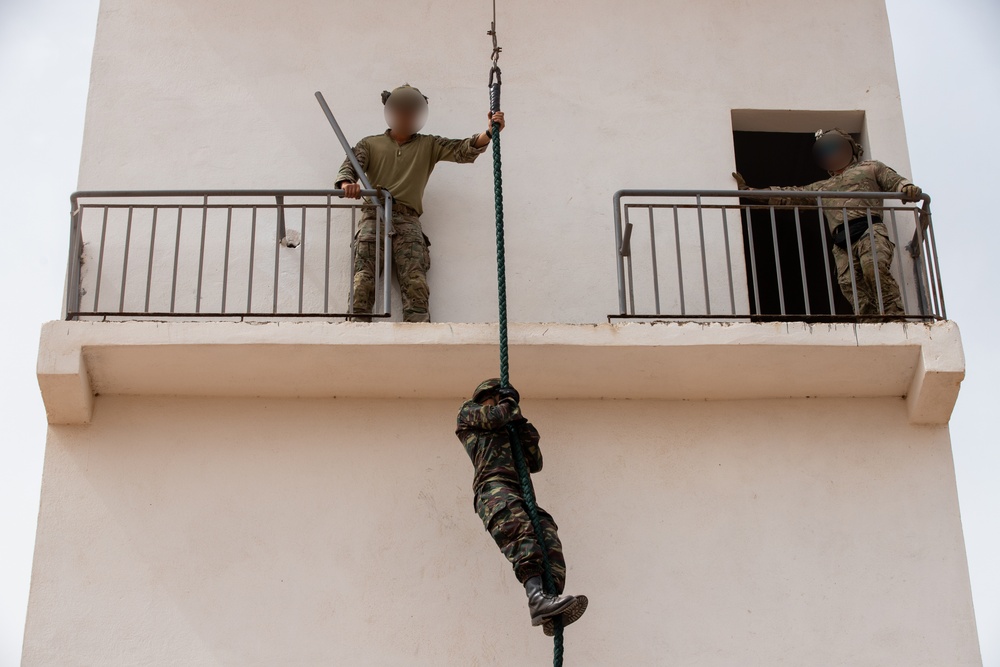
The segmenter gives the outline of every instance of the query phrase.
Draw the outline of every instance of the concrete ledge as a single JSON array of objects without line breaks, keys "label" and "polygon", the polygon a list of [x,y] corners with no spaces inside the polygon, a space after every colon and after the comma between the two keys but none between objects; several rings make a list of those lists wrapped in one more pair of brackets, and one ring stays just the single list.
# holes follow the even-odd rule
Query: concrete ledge
[{"label": "concrete ledge", "polygon": [[[941,425],[949,420],[965,371],[959,330],[952,321],[929,324],[846,324],[729,323],[514,324],[510,330],[512,380],[526,397],[570,398],[721,400],[767,398],[906,396],[911,422]],[[480,379],[499,374],[496,324],[443,324],[284,322],[259,324],[215,322],[56,322],[43,326],[37,374],[50,423],[88,423],[94,394],[210,396],[433,398],[466,396]]]}]

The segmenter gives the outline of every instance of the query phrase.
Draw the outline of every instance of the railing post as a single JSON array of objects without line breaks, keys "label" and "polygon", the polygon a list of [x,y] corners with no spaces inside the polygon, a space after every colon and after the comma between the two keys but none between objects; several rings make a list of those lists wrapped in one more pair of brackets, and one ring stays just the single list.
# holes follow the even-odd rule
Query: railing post
[{"label": "railing post", "polygon": [[624,259],[622,252],[622,244],[623,240],[622,233],[622,225],[620,205],[621,203],[621,191],[615,193],[613,198],[614,212],[615,255],[616,269],[618,284],[619,308],[619,314],[623,316],[626,315],[626,305],[625,282]]}]

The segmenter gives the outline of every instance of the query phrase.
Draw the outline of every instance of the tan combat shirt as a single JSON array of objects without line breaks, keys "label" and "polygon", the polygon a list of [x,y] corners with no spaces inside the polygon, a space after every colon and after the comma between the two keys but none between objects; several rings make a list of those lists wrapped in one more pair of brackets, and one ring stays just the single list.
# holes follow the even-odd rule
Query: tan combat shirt
[{"label": "tan combat shirt", "polygon": [[[841,173],[824,180],[803,186],[772,187],[773,190],[796,191],[890,192],[900,192],[903,187],[912,183],[883,163],[873,160],[852,163]],[[875,199],[860,199],[824,198],[822,202],[829,229],[833,232],[844,222],[843,208],[847,206],[847,218],[851,220],[867,216],[866,208],[870,208],[873,215],[881,215],[883,201]],[[769,199],[769,203],[775,205],[813,205],[813,200],[776,197]]]},{"label": "tan combat shirt", "polygon": [[[395,202],[403,204],[422,214],[422,197],[429,178],[437,162],[446,161],[461,163],[472,163],[487,147],[476,148],[473,143],[480,134],[466,139],[448,139],[431,135],[416,134],[402,144],[397,144],[387,129],[384,134],[363,138],[353,149],[360,165],[366,173],[373,187],[385,188],[391,193]],[[349,160],[345,159],[336,177],[337,186],[344,180],[356,182],[358,177]]]}]

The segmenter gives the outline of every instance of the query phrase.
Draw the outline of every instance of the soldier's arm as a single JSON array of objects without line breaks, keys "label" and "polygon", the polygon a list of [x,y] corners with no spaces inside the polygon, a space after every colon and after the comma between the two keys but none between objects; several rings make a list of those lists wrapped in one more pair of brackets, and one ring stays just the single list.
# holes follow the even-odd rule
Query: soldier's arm
[{"label": "soldier's arm", "polygon": [[516,404],[511,401],[501,401],[497,406],[485,406],[469,401],[462,408],[459,414],[458,421],[460,426],[481,430],[497,430],[502,428],[513,419],[520,416],[520,412]]},{"label": "soldier's arm", "polygon": [[914,198],[919,197],[920,191],[912,182],[900,175],[890,167],[878,161],[872,161],[875,179],[882,191],[887,192],[903,192],[909,189],[917,189]]},{"label": "soldier's arm", "polygon": [[525,419],[521,418],[514,421],[514,426],[517,431],[522,447],[529,472],[534,473],[541,471],[543,464],[543,460],[539,445],[540,437],[536,428],[529,422]]},{"label": "soldier's arm", "polygon": [[[827,181],[820,181],[802,186],[772,186],[767,189],[771,190],[794,192],[817,191],[822,190],[821,186]],[[794,205],[798,203],[802,204],[804,200],[796,198],[783,197],[779,196],[768,197],[768,204],[774,206],[781,206]]]},{"label": "soldier's arm", "polygon": [[[345,183],[355,183],[359,180],[359,176],[356,172],[349,158],[345,157],[336,177],[335,184],[335,189],[341,189]],[[353,150],[354,154],[363,170],[367,170],[369,162],[369,146],[366,138],[358,142]]]},{"label": "soldier's arm", "polygon": [[477,147],[476,142],[482,135],[478,134],[466,139],[450,139],[436,136],[432,137],[434,141],[434,161],[448,161],[462,164],[474,162],[486,150],[485,146]]}]

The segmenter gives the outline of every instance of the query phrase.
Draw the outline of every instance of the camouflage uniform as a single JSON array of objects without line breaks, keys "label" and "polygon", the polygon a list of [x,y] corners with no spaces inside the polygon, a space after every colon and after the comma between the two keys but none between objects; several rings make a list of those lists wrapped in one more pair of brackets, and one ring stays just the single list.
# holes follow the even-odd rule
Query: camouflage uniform
[{"label": "camouflage uniform", "polygon": [[[394,262],[400,283],[404,320],[410,322],[429,322],[428,304],[429,294],[425,272],[430,268],[429,241],[422,231],[419,217],[422,213],[422,196],[431,173],[437,162],[471,163],[486,150],[473,145],[478,135],[465,139],[447,139],[431,135],[415,134],[403,144],[398,144],[387,132],[364,138],[352,150],[375,188],[386,188],[394,197],[392,247]],[[375,215],[372,203],[368,201],[364,209],[360,227],[355,237],[353,313],[370,313],[373,304],[375,283],[380,267],[374,267]],[[358,177],[349,160],[345,159],[335,180],[338,186],[344,181],[355,182]]]},{"label": "camouflage uniform", "polygon": [[[857,293],[858,315],[879,315],[879,304],[876,283],[876,270],[881,291],[884,314],[903,316],[904,312],[898,285],[890,270],[895,244],[890,240],[885,226],[881,221],[882,201],[874,199],[854,199],[824,198],[822,202],[829,229],[834,236],[833,253],[838,273],[838,282],[845,297],[853,304],[853,297],[850,253],[853,257],[854,283]],[[898,192],[911,183],[881,161],[854,161],[843,171],[825,180],[803,186],[775,187],[770,189],[790,191]],[[770,200],[773,205],[801,204],[801,201],[777,197]],[[870,232],[867,223],[868,211],[873,215]],[[846,230],[850,230],[851,242],[845,236]],[[874,254],[872,250],[872,235],[875,240]],[[847,213],[846,226],[844,218],[845,206]]]},{"label": "camouflage uniform", "polygon": [[[485,406],[471,400],[464,403],[459,413],[456,431],[474,465],[474,506],[484,525],[512,566],[519,581],[523,584],[530,578],[543,575],[543,550],[536,536],[526,508],[512,455],[507,427],[512,426],[518,435],[529,471],[533,473],[542,470],[542,458],[537,430],[521,415],[519,407],[511,401],[501,401],[497,406]],[[564,590],[566,567],[555,521],[549,513],[538,507],[548,557],[558,594]]]}]

